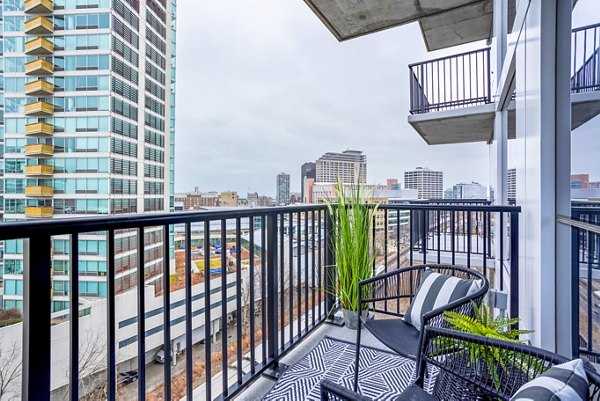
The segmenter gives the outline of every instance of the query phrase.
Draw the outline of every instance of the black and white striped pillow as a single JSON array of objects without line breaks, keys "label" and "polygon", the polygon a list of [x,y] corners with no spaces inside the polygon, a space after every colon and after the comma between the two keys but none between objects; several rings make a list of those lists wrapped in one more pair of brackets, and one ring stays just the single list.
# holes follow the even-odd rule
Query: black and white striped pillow
[{"label": "black and white striped pillow", "polygon": [[582,359],[577,359],[563,364],[554,366],[536,378],[523,385],[511,399],[511,401],[552,401],[556,400],[565,401],[579,401],[588,400],[589,394],[589,386]]},{"label": "black and white striped pillow", "polygon": [[481,280],[474,280],[460,279],[456,277],[433,272],[434,271],[426,271],[423,275],[423,280],[404,316],[404,320],[420,330],[422,323],[422,315],[435,309],[461,298],[472,294],[481,288],[482,284]]}]

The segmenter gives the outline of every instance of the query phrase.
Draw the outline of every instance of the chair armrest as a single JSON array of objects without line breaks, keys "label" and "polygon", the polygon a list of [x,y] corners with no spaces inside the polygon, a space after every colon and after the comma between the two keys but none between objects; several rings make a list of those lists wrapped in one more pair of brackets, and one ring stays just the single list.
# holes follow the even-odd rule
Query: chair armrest
[{"label": "chair armrest", "polygon": [[321,381],[320,385],[321,401],[335,400],[346,401],[372,401],[371,399],[354,392],[348,389],[329,380],[326,379]]},{"label": "chair armrest", "polygon": [[[417,287],[416,282],[421,270],[423,270],[423,266],[410,266],[379,275],[360,281],[358,285],[359,299],[359,304],[368,303],[376,301],[392,300],[406,298],[412,298]],[[366,286],[371,286],[375,289],[373,295],[366,298],[364,296]],[[414,281],[409,289],[405,284],[409,282],[409,278],[402,276],[410,274],[414,274]],[[378,288],[387,288],[385,293],[374,296]]]}]

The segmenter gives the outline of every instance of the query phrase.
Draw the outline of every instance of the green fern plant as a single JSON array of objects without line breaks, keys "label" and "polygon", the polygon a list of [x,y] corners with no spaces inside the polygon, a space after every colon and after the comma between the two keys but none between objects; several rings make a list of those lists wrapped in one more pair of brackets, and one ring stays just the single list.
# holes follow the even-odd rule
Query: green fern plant
[{"label": "green fern plant", "polygon": [[[513,318],[493,317],[486,305],[478,306],[472,301],[474,313],[473,317],[450,311],[444,312],[444,318],[454,330],[484,337],[518,343],[523,342],[518,338],[523,334],[531,333],[533,331],[513,329],[515,325],[520,322],[520,318]],[[495,388],[500,388],[500,379],[502,371],[507,371],[507,361],[511,361],[512,366],[516,367],[524,373],[529,375],[529,368],[518,362],[523,360],[512,352],[501,352],[495,347],[448,339],[438,344],[438,351],[445,353],[451,352],[468,355],[469,365],[479,369],[484,368],[491,380]],[[530,361],[530,367],[536,365],[539,361]]]}]

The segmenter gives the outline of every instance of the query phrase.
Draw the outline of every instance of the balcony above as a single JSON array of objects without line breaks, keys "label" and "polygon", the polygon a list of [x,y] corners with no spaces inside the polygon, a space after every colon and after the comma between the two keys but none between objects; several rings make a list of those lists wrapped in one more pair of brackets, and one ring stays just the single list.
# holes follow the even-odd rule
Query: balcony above
[{"label": "balcony above", "polygon": [[52,104],[45,101],[35,101],[37,102],[30,103],[25,105],[25,114],[29,116],[39,116],[43,117],[52,115],[54,112],[54,107]]},{"label": "balcony above", "polygon": [[51,55],[54,51],[54,44],[49,40],[44,37],[39,36],[34,39],[25,42],[25,53],[28,55],[35,55],[39,56],[46,55]]},{"label": "balcony above", "polygon": [[25,146],[25,156],[38,156],[42,157],[47,156],[52,156],[54,153],[54,149],[53,145],[39,143],[37,144],[30,144]]},{"label": "balcony above", "polygon": [[54,131],[54,125],[44,122],[36,122],[25,125],[25,130],[26,128],[25,134],[28,136],[49,136],[53,135]]},{"label": "balcony above", "polygon": [[25,71],[26,75],[43,76],[52,75],[54,70],[54,64],[42,58],[37,59],[29,62],[25,64]]},{"label": "balcony above", "polygon": [[374,1],[351,0],[347,1],[323,0],[304,0],[307,4],[318,17],[339,41],[347,40],[397,26],[418,21],[428,50],[435,50],[489,38],[492,31],[492,0],[454,0]]},{"label": "balcony above", "polygon": [[31,197],[50,197],[54,194],[53,187],[51,186],[26,186],[25,188],[25,192],[26,196]]},{"label": "balcony above", "polygon": [[43,16],[36,16],[25,21],[24,28],[24,32],[29,35],[45,35],[52,34],[54,30],[54,26],[52,22],[47,17]]},{"label": "balcony above", "polygon": [[26,207],[25,210],[25,214],[27,218],[49,218],[53,216],[53,208],[48,206],[42,206],[40,207]]},{"label": "balcony above", "polygon": [[25,84],[25,94],[29,96],[41,97],[50,96],[54,93],[54,85],[47,81],[42,79],[38,79],[38,80],[30,82]]},{"label": "balcony above", "polygon": [[25,167],[25,174],[28,176],[48,176],[53,174],[54,172],[54,167],[50,165],[29,165]]},{"label": "balcony above", "polygon": [[[449,144],[473,142],[487,142],[492,141],[496,108],[491,96],[490,51],[486,49],[455,55],[410,65],[410,114],[407,120],[428,144]],[[574,29],[572,34],[573,44],[571,91],[571,129],[573,130],[600,114],[600,44],[593,39],[600,37],[600,24]],[[514,100],[510,102],[508,109],[508,139],[516,138],[516,118],[515,105],[522,96],[517,87]]]},{"label": "balcony above", "polygon": [[54,8],[53,1],[49,0],[25,0],[25,8],[24,6],[25,13],[32,14],[48,14],[53,12]]},{"label": "balcony above", "polygon": [[490,48],[478,50],[410,65],[410,91],[411,97],[409,122],[428,144],[443,144],[488,141],[492,139],[494,112],[494,105],[491,101],[490,70]]}]

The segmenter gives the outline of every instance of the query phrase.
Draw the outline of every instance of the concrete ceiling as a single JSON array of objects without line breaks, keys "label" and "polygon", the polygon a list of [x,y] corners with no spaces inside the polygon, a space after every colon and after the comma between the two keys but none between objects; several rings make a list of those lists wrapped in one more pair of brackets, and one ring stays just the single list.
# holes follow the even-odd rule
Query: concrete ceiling
[{"label": "concrete ceiling", "polygon": [[493,24],[493,0],[484,0],[442,13],[420,19],[419,22],[423,37],[428,51],[432,51],[490,38],[492,36]]},{"label": "concrete ceiling", "polygon": [[416,21],[421,21],[421,28],[429,50],[466,43],[475,40],[489,38],[491,30],[491,0],[361,0],[304,0],[311,9],[339,41],[343,41],[382,30]]}]

